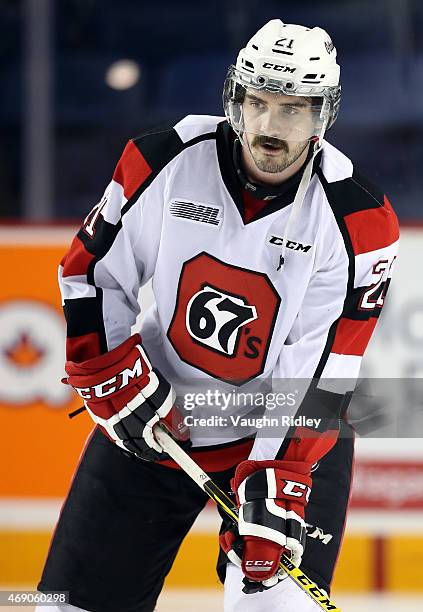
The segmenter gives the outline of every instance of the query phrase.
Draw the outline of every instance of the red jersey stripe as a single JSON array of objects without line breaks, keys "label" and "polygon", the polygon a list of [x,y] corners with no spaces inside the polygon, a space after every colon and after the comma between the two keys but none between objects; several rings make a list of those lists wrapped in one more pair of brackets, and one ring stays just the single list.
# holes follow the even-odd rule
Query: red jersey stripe
[{"label": "red jersey stripe", "polygon": [[338,324],[331,352],[339,354],[361,356],[363,355],[377,322],[377,317],[372,317],[366,321],[354,320],[342,317]]},{"label": "red jersey stripe", "polygon": [[123,187],[125,197],[129,200],[152,172],[151,168],[136,145],[131,140],[126,146],[113,174],[113,179]]},{"label": "red jersey stripe", "polygon": [[384,198],[384,205],[379,207],[356,212],[346,215],[344,219],[351,239],[355,256],[356,255],[369,252],[386,247],[398,240],[399,236],[399,227],[398,220],[386,195]]},{"label": "red jersey stripe", "polygon": [[62,261],[63,265],[63,277],[86,275],[89,265],[94,258],[94,255],[88,252],[85,248],[81,240],[76,236],[73,241],[70,250]]},{"label": "red jersey stripe", "polygon": [[285,461],[300,461],[309,463],[310,466],[314,464],[331,450],[336,443],[338,436],[338,430],[329,429],[323,433],[314,429],[300,426],[296,427],[286,451],[281,459]]},{"label": "red jersey stripe", "polygon": [[68,337],[66,340],[66,357],[68,361],[73,361],[77,363],[99,356],[101,353],[99,333],[95,332],[88,333],[81,336],[73,337]]}]

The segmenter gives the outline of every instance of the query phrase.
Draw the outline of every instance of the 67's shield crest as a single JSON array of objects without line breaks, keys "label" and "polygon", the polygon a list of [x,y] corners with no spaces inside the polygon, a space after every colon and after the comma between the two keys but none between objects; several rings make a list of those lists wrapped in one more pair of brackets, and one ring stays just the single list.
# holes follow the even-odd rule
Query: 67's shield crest
[{"label": "67's shield crest", "polygon": [[168,330],[168,337],[179,357],[184,361],[216,378],[239,385],[262,374],[280,302],[280,297],[268,277],[264,274],[225,263],[204,252],[184,263],[180,277],[176,304],[172,320]]}]

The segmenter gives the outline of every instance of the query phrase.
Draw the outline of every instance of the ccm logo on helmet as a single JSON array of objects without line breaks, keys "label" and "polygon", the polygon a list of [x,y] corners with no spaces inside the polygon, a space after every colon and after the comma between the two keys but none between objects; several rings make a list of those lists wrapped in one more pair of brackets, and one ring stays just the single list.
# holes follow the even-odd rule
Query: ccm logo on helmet
[{"label": "ccm logo on helmet", "polygon": [[282,491],[285,495],[291,496],[299,498],[305,496],[307,501],[307,503],[311,492],[311,488],[304,484],[295,481],[287,480],[282,480],[285,484]]},{"label": "ccm logo on helmet", "polygon": [[293,73],[297,70],[295,69],[297,68],[288,66],[283,65],[279,65],[272,63],[268,62],[264,62],[262,67],[268,69],[272,69],[276,71],[283,72]]},{"label": "ccm logo on helmet", "polygon": [[143,372],[141,356],[135,361],[133,369],[126,368],[115,376],[92,387],[80,388],[74,387],[77,392],[83,399],[87,400],[97,398],[102,398],[111,394],[129,385],[130,380],[139,378]]}]

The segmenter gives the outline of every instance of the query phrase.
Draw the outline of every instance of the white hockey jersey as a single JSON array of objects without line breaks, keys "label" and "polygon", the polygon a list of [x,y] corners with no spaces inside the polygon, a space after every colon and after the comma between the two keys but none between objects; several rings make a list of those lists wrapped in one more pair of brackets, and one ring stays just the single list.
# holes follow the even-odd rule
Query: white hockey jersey
[{"label": "white hockey jersey", "polygon": [[[145,315],[141,335],[152,362],[170,382],[206,378],[239,387],[258,378],[355,379],[359,371],[361,359],[379,316],[388,286],[399,240],[398,220],[386,197],[356,172],[351,161],[326,141],[315,161],[312,177],[302,206],[286,236],[285,231],[297,185],[266,205],[249,223],[245,223],[242,194],[232,155],[233,131],[222,117],[188,116],[172,127],[146,133],[128,143],[102,199],[89,214],[60,267],[59,275],[67,327],[67,359],[83,361],[115,347],[128,338],[140,308],[137,299],[139,288],[152,278],[156,303]],[[249,457],[262,460],[283,456],[282,440],[257,437]],[[228,446],[228,439],[216,436],[209,444]],[[285,264],[281,267],[281,244],[285,241]],[[330,393],[317,401],[331,401]]]}]

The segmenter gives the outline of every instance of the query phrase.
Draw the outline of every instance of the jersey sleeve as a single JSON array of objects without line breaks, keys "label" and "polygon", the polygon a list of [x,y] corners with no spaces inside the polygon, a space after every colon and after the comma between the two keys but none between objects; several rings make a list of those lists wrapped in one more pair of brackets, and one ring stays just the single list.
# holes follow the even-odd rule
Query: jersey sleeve
[{"label": "jersey sleeve", "polygon": [[80,362],[111,350],[129,337],[131,328],[140,309],[138,303],[138,290],[152,276],[159,247],[163,202],[161,181],[157,180],[158,169],[154,164],[154,151],[146,138],[139,141],[129,141],[117,165],[112,178],[101,199],[88,215],[59,266],[59,282],[67,328],[66,352],[68,360]]},{"label": "jersey sleeve", "polygon": [[358,376],[363,356],[379,318],[390,283],[399,241],[399,228],[397,218],[386,196],[371,208],[362,207],[344,215],[342,209],[337,211],[337,221],[342,238],[326,263],[314,273],[306,293],[300,310],[283,348],[273,374],[276,385],[278,380],[301,378],[308,389],[294,416],[321,419],[320,425],[309,428],[303,425],[291,426],[284,439],[257,436],[250,458],[259,459],[280,459],[316,462],[334,445]]}]

